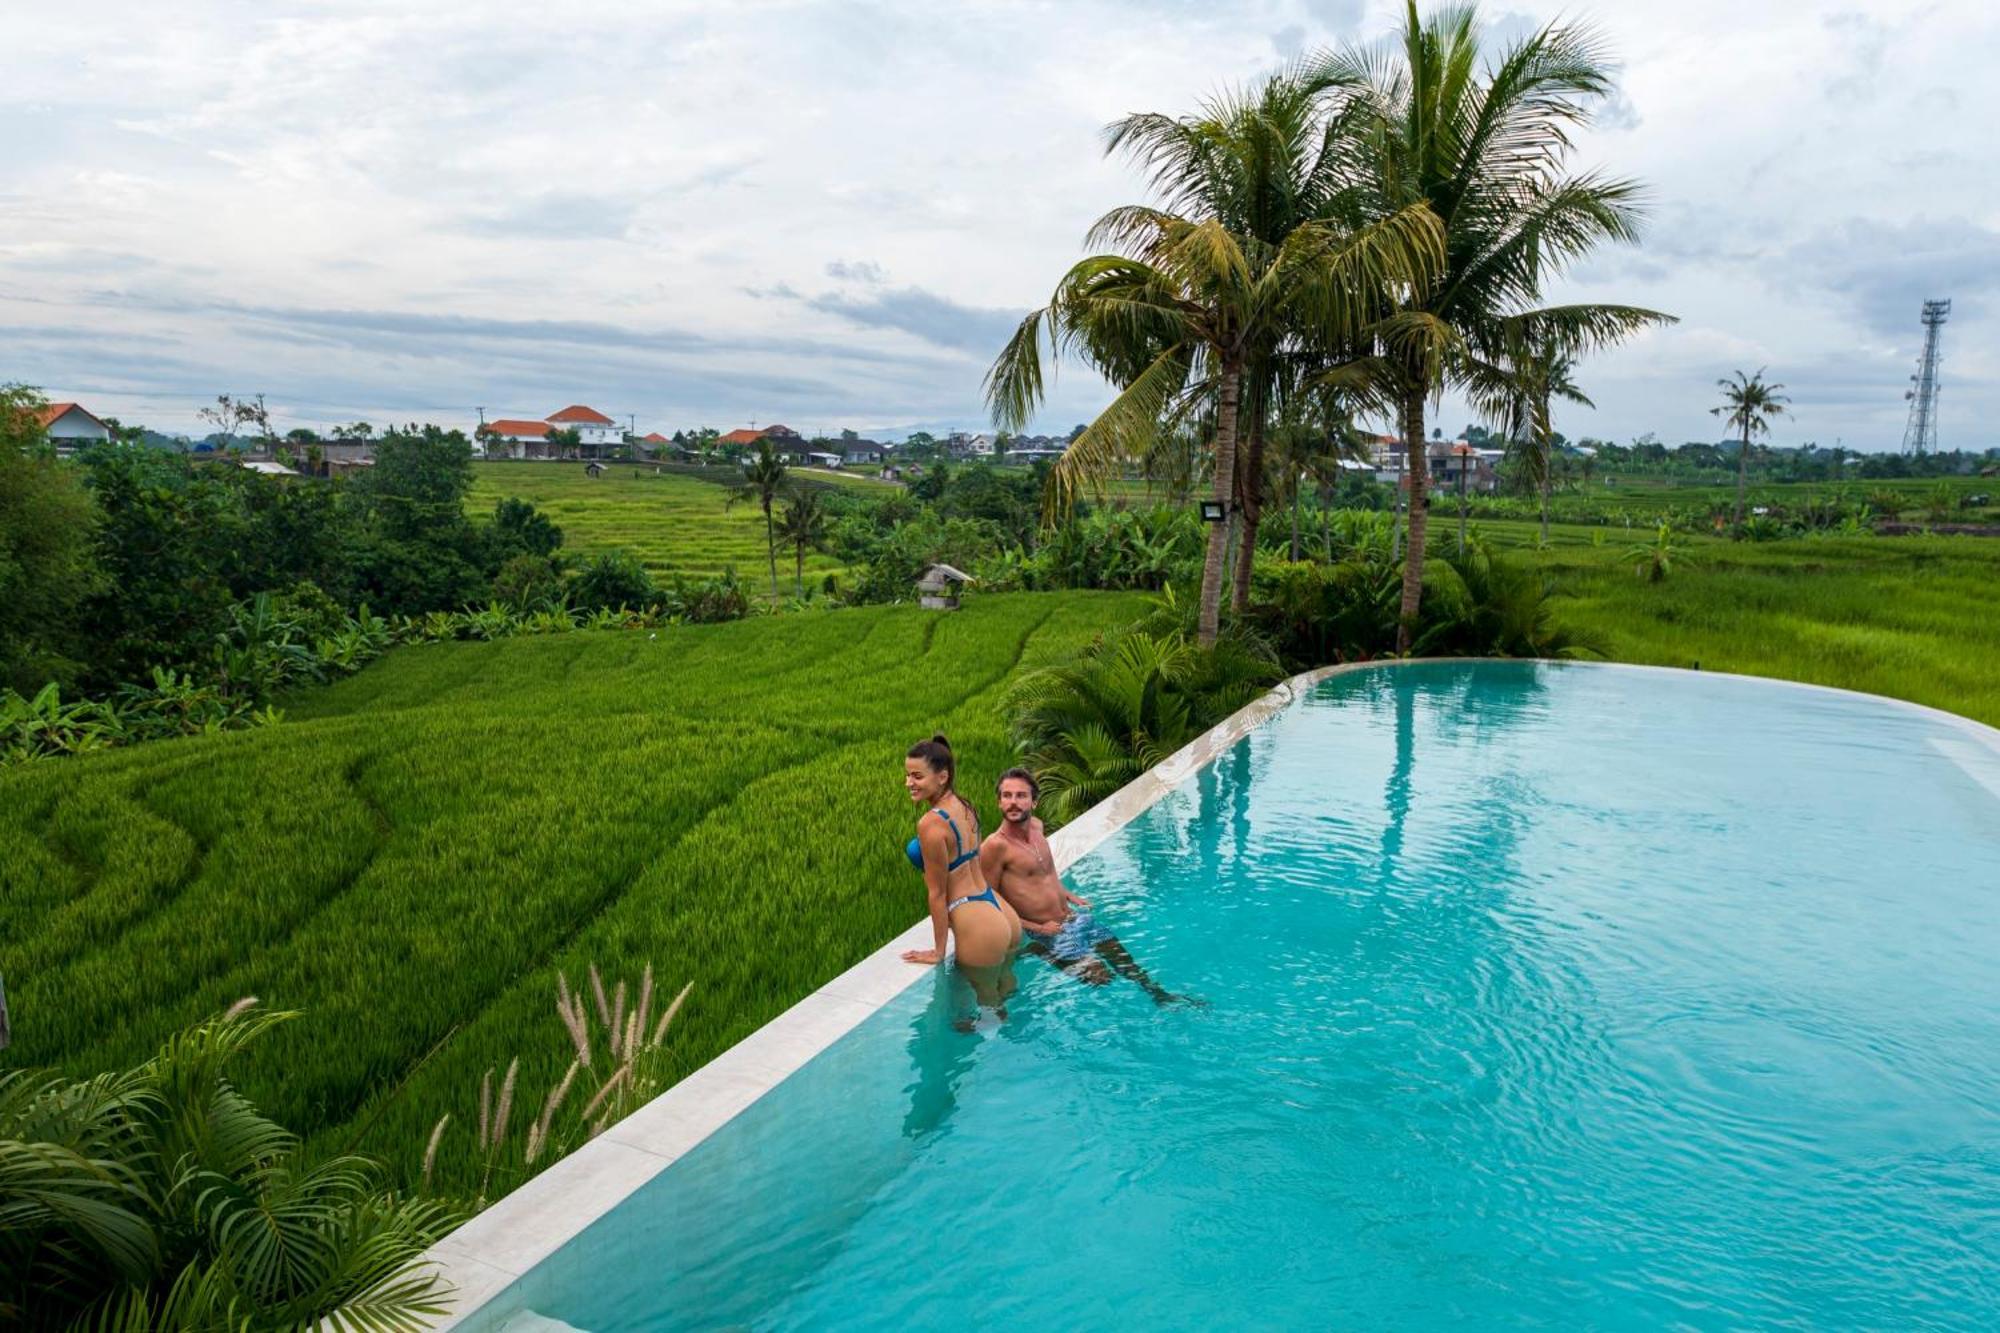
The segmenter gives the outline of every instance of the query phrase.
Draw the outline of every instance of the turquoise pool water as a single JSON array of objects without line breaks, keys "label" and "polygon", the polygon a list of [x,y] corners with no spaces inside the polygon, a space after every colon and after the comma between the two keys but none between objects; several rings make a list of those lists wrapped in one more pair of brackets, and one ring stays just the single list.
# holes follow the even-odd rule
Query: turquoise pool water
[{"label": "turquoise pool water", "polygon": [[1008,1021],[967,1035],[949,1022],[962,997],[928,980],[876,1015],[560,1251],[472,1324],[562,1322],[581,1328],[1002,1327],[1043,1323],[1138,1327],[2000,1327],[2000,752],[1969,729],[1882,702],[1727,678],[1527,664],[1421,665],[1335,677],[1078,864],[1071,879],[1164,986],[1201,995],[1207,1006],[1158,1008],[1127,981],[1090,990],[1025,959]]}]

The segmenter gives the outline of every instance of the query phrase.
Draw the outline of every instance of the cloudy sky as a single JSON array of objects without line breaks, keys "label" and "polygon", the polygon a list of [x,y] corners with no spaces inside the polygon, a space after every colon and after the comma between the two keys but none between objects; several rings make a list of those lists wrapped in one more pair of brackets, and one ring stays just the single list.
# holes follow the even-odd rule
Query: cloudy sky
[{"label": "cloudy sky", "polygon": [[[773,423],[882,432],[983,423],[978,384],[1003,336],[1073,259],[1092,218],[1141,192],[1133,170],[1100,154],[1101,126],[1129,110],[1188,111],[1201,96],[1318,45],[1379,38],[1401,12],[1380,0],[1247,0],[1243,3],[751,3],[192,0],[170,7],[99,2],[11,6],[0,71],[0,376],[164,429],[187,429],[214,393],[265,393],[282,425],[543,414],[580,400],[648,429]],[[1511,2],[1483,10],[1502,38],[1564,12],[1594,21],[1624,64],[1622,95],[1583,143],[1580,161],[1642,178],[1654,199],[1647,241],[1577,269],[1560,293],[1654,305],[1684,321],[1586,365],[1580,378],[1599,408],[1558,419],[1570,435],[1712,438],[1715,377],[1767,365],[1796,400],[1778,441],[1896,448],[1924,296],[1952,296],[1941,434],[1946,447],[2000,444],[1989,423],[2000,408],[2000,173],[1994,169],[2000,11],[1976,0],[1878,0],[1861,6],[1741,0]],[[1042,428],[1085,420],[1108,394],[1088,373],[1061,374]]]}]

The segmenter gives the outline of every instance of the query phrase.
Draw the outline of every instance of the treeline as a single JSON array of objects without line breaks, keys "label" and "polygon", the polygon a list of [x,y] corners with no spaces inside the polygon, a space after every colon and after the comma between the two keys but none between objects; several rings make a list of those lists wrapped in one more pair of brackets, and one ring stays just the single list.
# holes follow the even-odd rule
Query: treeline
[{"label": "treeline", "polygon": [[659,587],[633,559],[614,555],[576,560],[563,551],[561,529],[523,500],[502,500],[489,524],[474,522],[466,513],[473,449],[462,432],[426,425],[388,431],[376,441],[373,466],[355,478],[323,481],[271,478],[224,463],[125,442],[92,446],[67,461],[53,456],[34,414],[38,401],[27,389],[0,389],[0,691],[38,697],[52,683],[63,693],[104,700],[155,681],[159,671],[221,689],[236,704],[265,702],[266,691],[229,667],[259,598],[276,598],[325,635],[369,616],[393,622],[487,606],[524,615],[554,609],[567,614],[622,607],[691,619],[728,619],[748,613],[748,601],[730,579]]},{"label": "treeline", "polygon": [[[1748,470],[1751,480],[1769,483],[1812,483],[1941,478],[1987,475],[2000,471],[2000,449],[1910,454],[1821,447],[1812,443],[1790,449],[1753,444]],[[1669,447],[1648,433],[1625,445],[1585,437],[1570,446],[1558,438],[1551,463],[1560,477],[1588,480],[1594,476],[1663,477],[1692,482],[1721,483],[1735,479],[1740,446],[1736,441],[1691,442]],[[1476,445],[1503,447],[1506,439],[1476,426],[1467,428],[1467,439]]]}]

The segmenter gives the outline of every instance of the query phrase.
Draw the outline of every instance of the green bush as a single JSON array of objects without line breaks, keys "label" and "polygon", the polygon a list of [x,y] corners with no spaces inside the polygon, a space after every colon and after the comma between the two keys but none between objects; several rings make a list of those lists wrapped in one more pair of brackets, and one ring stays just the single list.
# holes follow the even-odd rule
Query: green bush
[{"label": "green bush", "polygon": [[440,1280],[419,1270],[420,1256],[454,1219],[444,1206],[383,1193],[377,1163],[345,1155],[307,1165],[294,1136],[259,1112],[232,1084],[229,1068],[244,1049],[291,1015],[248,1010],[251,1000],[169,1039],[154,1057],[133,1070],[76,1081],[17,1070],[0,1076],[0,1265],[9,1279],[0,1292],[0,1324],[34,1330],[80,1326],[120,1330],[292,1328],[419,1329],[444,1309]]},{"label": "green bush", "polygon": [[1101,635],[1074,657],[1021,678],[1008,693],[1009,734],[1024,763],[1036,773],[1043,790],[1042,814],[1052,826],[1069,821],[1261,694],[1283,674],[1275,654],[1255,636],[1236,630],[1205,651],[1194,644],[1188,610],[1168,597],[1141,624]]},{"label": "green bush", "polygon": [[570,603],[584,609],[641,608],[653,603],[657,597],[657,591],[650,576],[636,559],[624,552],[612,552],[590,557],[571,579],[567,589]]}]

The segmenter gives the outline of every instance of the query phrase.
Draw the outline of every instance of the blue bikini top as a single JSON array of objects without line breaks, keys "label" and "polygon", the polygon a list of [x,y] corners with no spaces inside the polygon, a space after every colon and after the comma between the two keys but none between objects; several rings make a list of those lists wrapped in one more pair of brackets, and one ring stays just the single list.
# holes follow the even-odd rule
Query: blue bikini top
[{"label": "blue bikini top", "polygon": [[[948,864],[948,873],[978,856],[977,843],[972,849],[966,849],[960,832],[948,813],[941,808],[934,808],[929,812],[943,818],[952,831],[955,843],[960,851]],[[906,846],[906,854],[914,867],[921,871],[924,866],[919,838],[911,837]]]}]

